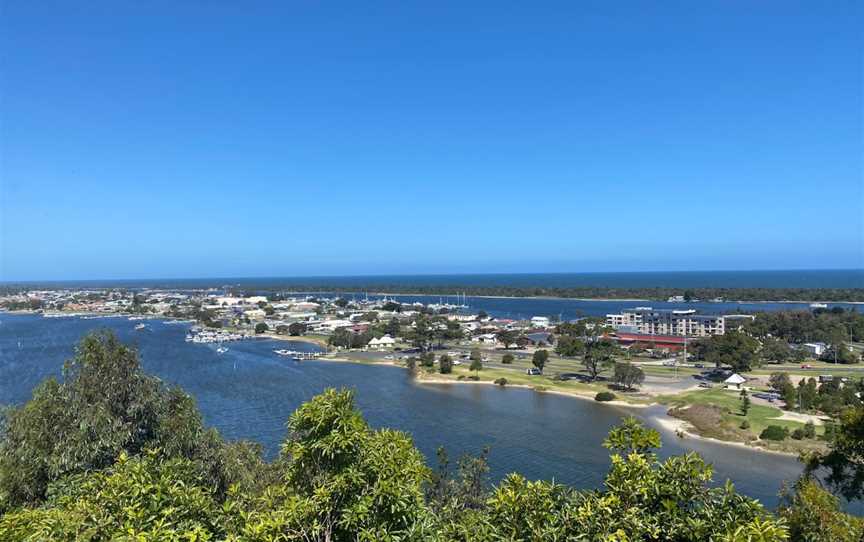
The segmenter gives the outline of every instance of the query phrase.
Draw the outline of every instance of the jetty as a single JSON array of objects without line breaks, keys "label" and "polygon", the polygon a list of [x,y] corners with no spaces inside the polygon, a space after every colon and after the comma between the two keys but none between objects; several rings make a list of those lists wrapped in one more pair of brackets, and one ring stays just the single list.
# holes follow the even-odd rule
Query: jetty
[{"label": "jetty", "polygon": [[308,360],[315,359],[321,356],[324,352],[306,352],[283,349],[273,350],[277,355],[288,357],[299,360]]}]

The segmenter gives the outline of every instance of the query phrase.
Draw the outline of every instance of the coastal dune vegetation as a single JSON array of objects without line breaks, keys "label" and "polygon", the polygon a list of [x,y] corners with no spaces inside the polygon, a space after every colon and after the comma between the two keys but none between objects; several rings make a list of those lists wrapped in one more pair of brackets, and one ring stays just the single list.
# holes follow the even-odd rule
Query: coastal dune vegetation
[{"label": "coastal dune vegetation", "polygon": [[29,403],[5,411],[0,436],[0,541],[88,540],[375,541],[383,540],[476,541],[636,540],[701,541],[859,540],[864,533],[862,520],[841,511],[839,499],[827,490],[839,485],[845,495],[860,498],[864,471],[861,409],[846,413],[826,463],[841,479],[823,483],[807,475],[790,487],[778,512],[767,511],[759,502],[737,493],[731,484],[712,485],[712,469],[696,452],[660,460],[655,451],[661,447],[660,435],[629,417],[611,431],[603,444],[611,453],[611,465],[602,487],[585,491],[546,481],[530,481],[515,472],[493,487],[488,483],[485,454],[463,457],[453,467],[442,449],[436,467],[431,469],[406,432],[371,428],[355,407],[351,390],[328,389],[297,409],[287,422],[287,435],[277,459],[267,463],[258,444],[226,441],[214,430],[206,428],[192,398],[142,371],[136,351],[105,331],[85,336],[64,368],[62,380],[48,379],[35,390]]},{"label": "coastal dune vegetation", "polygon": [[[678,287],[590,286],[517,286],[507,285],[487,286],[468,285],[461,283],[427,285],[407,282],[356,284],[345,285],[325,282],[307,282],[281,279],[275,282],[262,281],[242,287],[227,287],[229,293],[238,295],[253,294],[257,292],[270,292],[274,295],[286,291],[310,293],[347,293],[354,294],[358,292],[417,295],[452,296],[457,293],[468,296],[509,297],[545,297],[554,298],[664,301],[674,297],[684,302],[721,300],[750,302],[843,302],[864,303],[864,288],[857,287],[843,288],[744,287],[705,287],[683,288]],[[41,286],[35,283],[26,285],[0,285],[0,295],[9,295]],[[38,308],[22,301],[12,309],[29,309]],[[157,287],[189,287],[167,281]]]}]

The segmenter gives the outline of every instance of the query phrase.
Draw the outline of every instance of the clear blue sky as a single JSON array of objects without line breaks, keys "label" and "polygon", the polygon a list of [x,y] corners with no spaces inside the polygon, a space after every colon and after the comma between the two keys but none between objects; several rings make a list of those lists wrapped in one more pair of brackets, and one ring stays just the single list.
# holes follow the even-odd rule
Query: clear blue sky
[{"label": "clear blue sky", "polygon": [[864,268],[862,169],[862,14],[861,2],[497,2],[46,2],[6,1],[0,9],[0,113],[0,280],[402,273]]}]

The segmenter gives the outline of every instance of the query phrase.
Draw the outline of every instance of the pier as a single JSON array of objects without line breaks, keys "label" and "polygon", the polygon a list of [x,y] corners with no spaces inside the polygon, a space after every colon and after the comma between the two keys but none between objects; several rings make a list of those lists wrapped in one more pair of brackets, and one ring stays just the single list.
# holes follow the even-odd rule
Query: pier
[{"label": "pier", "polygon": [[282,349],[280,350],[274,350],[275,353],[281,356],[289,357],[294,359],[303,360],[308,360],[315,359],[321,356],[324,352],[307,352],[288,350]]}]

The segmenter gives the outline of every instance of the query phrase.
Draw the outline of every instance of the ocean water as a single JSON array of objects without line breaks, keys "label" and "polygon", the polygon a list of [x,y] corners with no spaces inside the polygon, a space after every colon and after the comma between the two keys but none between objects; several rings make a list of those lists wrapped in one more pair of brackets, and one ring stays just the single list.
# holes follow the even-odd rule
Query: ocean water
[{"label": "ocean water", "polygon": [[[609,465],[608,452],[600,445],[610,428],[627,415],[635,415],[656,426],[653,417],[663,409],[631,409],[523,389],[461,384],[437,385],[415,383],[408,372],[396,367],[355,365],[346,363],[288,360],[273,353],[276,348],[315,350],[315,345],[262,339],[230,343],[228,352],[218,355],[215,345],[188,344],[183,339],[189,326],[149,320],[145,331],[135,331],[127,318],[84,319],[76,317],[54,318],[0,313],[0,404],[20,404],[28,400],[34,387],[49,375],[59,376],[63,361],[72,356],[74,345],[86,332],[99,328],[113,329],[123,341],[136,344],[145,370],[181,387],[194,396],[207,424],[216,427],[228,439],[251,439],[263,443],[268,457],[274,457],[286,435],[285,422],[298,405],[329,387],[348,387],[355,391],[358,406],[372,426],[396,428],[410,433],[423,454],[434,461],[436,447],[445,446],[454,458],[463,453],[477,453],[485,446],[492,448],[489,457],[493,482],[516,470],[532,479],[551,479],[582,488],[600,488]],[[714,465],[716,483],[731,479],[740,491],[774,507],[781,484],[798,476],[802,468],[794,458],[690,439],[682,440],[658,426],[664,440],[661,457],[695,450]]]},{"label": "ocean water", "polygon": [[573,287],[648,288],[654,287],[685,288],[707,287],[718,288],[864,288],[864,269],[846,270],[802,270],[649,272],[556,273],[482,274],[402,275],[279,277],[232,277],[221,278],[105,280],[39,282],[48,285],[148,287],[203,288],[229,285],[248,288],[265,287],[289,287],[293,285],[314,286],[333,286],[342,288],[376,286],[489,286],[536,287],[561,288]]}]

